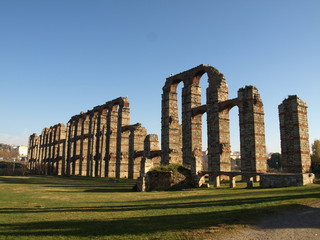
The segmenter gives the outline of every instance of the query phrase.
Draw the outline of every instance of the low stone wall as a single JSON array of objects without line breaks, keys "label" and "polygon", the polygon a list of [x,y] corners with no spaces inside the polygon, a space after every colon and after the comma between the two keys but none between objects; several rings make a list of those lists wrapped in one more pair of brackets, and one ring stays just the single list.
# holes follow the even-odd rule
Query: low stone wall
[{"label": "low stone wall", "polygon": [[314,183],[315,179],[315,177],[313,173],[298,174],[280,173],[276,173],[278,174],[264,174],[260,175],[260,186],[264,188],[275,187],[284,187],[297,186],[301,186]]}]

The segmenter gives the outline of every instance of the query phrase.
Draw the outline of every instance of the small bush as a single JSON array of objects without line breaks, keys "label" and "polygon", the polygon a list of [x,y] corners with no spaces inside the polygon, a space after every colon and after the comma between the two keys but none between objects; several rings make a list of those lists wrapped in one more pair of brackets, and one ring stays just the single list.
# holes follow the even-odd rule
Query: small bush
[{"label": "small bush", "polygon": [[154,171],[158,172],[163,171],[171,171],[176,172],[184,170],[189,170],[188,168],[180,164],[171,164],[167,165],[162,165],[158,167],[153,168],[149,171]]},{"label": "small bush", "polygon": [[20,176],[25,175],[27,170],[27,166],[25,163],[13,162],[0,161],[0,176],[14,176],[12,175]]}]

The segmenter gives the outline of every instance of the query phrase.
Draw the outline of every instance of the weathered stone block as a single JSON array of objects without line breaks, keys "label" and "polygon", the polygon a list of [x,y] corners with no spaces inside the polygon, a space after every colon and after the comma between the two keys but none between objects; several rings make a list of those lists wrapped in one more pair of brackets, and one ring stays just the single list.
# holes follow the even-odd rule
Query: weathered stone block
[{"label": "weathered stone block", "polygon": [[280,173],[276,174],[264,174],[260,175],[260,186],[265,188],[276,187],[284,187],[297,186],[301,186],[314,183],[315,179],[315,177],[313,173],[296,173],[298,174],[290,173]]}]

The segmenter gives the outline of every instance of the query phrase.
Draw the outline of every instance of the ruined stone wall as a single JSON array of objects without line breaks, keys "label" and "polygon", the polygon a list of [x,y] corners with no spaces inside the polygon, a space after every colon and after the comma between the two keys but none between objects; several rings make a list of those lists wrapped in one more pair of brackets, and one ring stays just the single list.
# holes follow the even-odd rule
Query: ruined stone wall
[{"label": "ruined stone wall", "polygon": [[[31,135],[29,139],[29,151],[30,169],[36,170],[36,163],[40,166],[40,174],[69,175],[76,175],[98,177],[136,178],[140,176],[141,164],[145,152],[144,145],[147,134],[146,129],[139,124],[130,125],[130,113],[129,102],[127,98],[120,97],[87,111],[71,117],[66,128],[63,124],[59,124],[52,127],[43,129],[42,133],[39,137],[35,134]],[[156,167],[161,161],[155,157]]]},{"label": "ruined stone wall", "polygon": [[[229,99],[228,85],[223,74],[213,67],[208,65],[200,65],[189,70],[167,78],[163,90],[162,98],[161,137],[161,151],[157,136],[152,134],[148,135],[146,130],[140,123],[130,124],[130,105],[127,98],[122,97],[109,101],[90,110],[71,117],[66,128],[62,123],[48,128],[44,128],[40,136],[34,134],[30,136],[28,157],[30,162],[30,169],[37,169],[40,174],[77,175],[99,177],[135,178],[145,175],[151,168],[162,164],[179,163],[189,166],[194,179],[203,175],[202,136],[202,115],[206,114],[207,121],[208,169],[212,176],[219,176],[231,171],[230,153],[231,149],[230,141],[229,112],[233,107],[238,107],[239,113],[241,160],[241,170],[244,175],[250,173],[264,173],[267,169],[263,103],[256,87],[249,86],[239,89],[237,98]],[[283,171],[291,173],[308,173],[311,166],[306,104],[296,96],[289,96],[279,107]],[[200,81],[203,75],[208,76],[208,86],[205,91],[206,97],[206,104],[201,104],[201,96],[203,92],[200,86]],[[181,98],[182,123],[179,123],[178,108],[178,97],[177,88],[180,83],[183,84]]]},{"label": "ruined stone wall", "polygon": [[28,148],[28,155],[29,165],[29,169],[35,169],[38,161],[39,145],[39,139],[38,135],[34,133],[29,137]]},{"label": "ruined stone wall", "polygon": [[[186,165],[191,166],[192,174],[196,175],[202,171],[202,127],[201,116],[206,113],[207,119],[208,159],[208,170],[215,172],[231,172],[231,167],[230,156],[231,148],[230,141],[229,112],[231,108],[238,106],[239,110],[239,116],[242,162],[242,166],[241,170],[244,172],[266,172],[266,155],[263,105],[257,89],[253,86],[240,89],[238,93],[238,97],[234,99],[229,99],[228,94],[228,86],[224,76],[216,69],[208,65],[200,65],[196,67],[168,78],[163,88],[162,101],[162,164],[181,162]],[[182,95],[182,131],[179,131],[177,97],[176,89],[179,82],[183,82]],[[206,90],[206,104],[201,106],[201,88],[199,84],[201,78],[205,73],[208,78],[208,86]],[[182,152],[183,161],[177,161],[177,156],[181,157],[180,148]]]},{"label": "ruined stone wall", "polygon": [[[209,169],[213,171],[230,171],[231,167],[230,160],[230,145],[229,122],[229,109],[220,109],[220,103],[228,100],[228,88],[224,76],[216,69],[207,65],[199,65],[199,66],[189,70],[167,78],[163,91],[162,100],[162,164],[166,164],[178,162],[191,166],[194,175],[202,170],[202,126],[201,115],[207,113],[208,149],[208,155]],[[184,85],[182,91],[182,132],[178,130],[177,120],[178,116],[177,95],[176,90],[177,86],[181,81]],[[201,106],[201,88],[199,84],[201,76],[207,73],[209,86],[206,91],[206,104]],[[181,157],[180,150],[182,149],[183,160],[176,161],[177,156]]]},{"label": "ruined stone wall", "polygon": [[65,170],[65,157],[64,153],[65,149],[65,142],[66,130],[64,124],[59,124],[43,129],[42,133],[39,137],[35,134],[32,134],[29,139],[28,160],[29,158],[29,169],[36,173],[52,175],[62,174]]},{"label": "ruined stone wall", "polygon": [[172,163],[183,163],[182,154],[182,130],[178,115],[178,103],[177,86],[182,80],[178,78],[175,79],[167,79],[166,85],[163,88],[162,101],[161,134],[162,164],[166,165]]}]

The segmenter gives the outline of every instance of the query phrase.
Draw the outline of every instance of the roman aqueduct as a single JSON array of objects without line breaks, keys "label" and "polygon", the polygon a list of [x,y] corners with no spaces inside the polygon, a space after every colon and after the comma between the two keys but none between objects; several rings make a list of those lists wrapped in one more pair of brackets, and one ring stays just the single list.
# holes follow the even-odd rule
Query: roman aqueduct
[{"label": "roman aqueduct", "polygon": [[[272,186],[290,175],[294,181],[304,184],[312,181],[310,171],[311,166],[306,103],[301,100],[296,96],[290,96],[279,105],[279,110],[283,174],[273,175],[267,174],[267,157],[265,139],[264,116],[263,104],[256,86],[246,86],[238,90],[237,98],[229,99],[228,94],[228,87],[224,75],[215,68],[208,65],[200,65],[189,70],[167,78],[163,88],[162,101],[161,134],[161,149],[160,149],[157,135],[148,133],[140,123],[130,124],[130,110],[128,98],[120,97],[78,115],[73,116],[66,125],[61,123],[48,128],[44,128],[40,136],[32,134],[29,139],[29,168],[42,174],[59,175],[76,175],[98,177],[134,178],[143,177],[151,168],[172,163],[179,163],[189,166],[194,179],[199,179],[206,174],[211,176],[215,181],[215,185],[219,187],[219,180],[221,175],[229,176],[232,184],[235,176],[240,175],[249,179],[259,175],[265,186]],[[239,115],[241,164],[241,172],[232,172],[230,158],[230,140],[229,111],[234,107],[238,107]],[[202,146],[202,114],[206,114],[207,122],[208,170],[203,171]],[[208,86],[206,90],[206,104],[201,105],[201,94],[200,79],[205,73],[208,77]],[[178,84],[183,84],[182,93],[182,123],[178,117],[178,97],[177,88]]]}]

